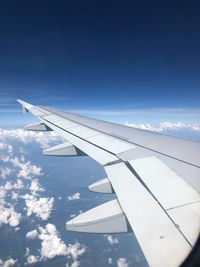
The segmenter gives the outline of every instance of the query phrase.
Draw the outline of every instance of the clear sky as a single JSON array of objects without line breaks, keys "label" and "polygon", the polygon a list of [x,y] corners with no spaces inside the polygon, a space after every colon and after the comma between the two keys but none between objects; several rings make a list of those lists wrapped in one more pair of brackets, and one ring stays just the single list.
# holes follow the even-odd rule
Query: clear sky
[{"label": "clear sky", "polygon": [[[129,119],[132,114],[144,113],[142,118],[147,120],[156,114],[156,118],[162,114],[164,121],[166,114],[171,114],[170,120],[176,114],[180,114],[176,118],[198,123],[200,116],[200,20],[199,12],[200,5],[198,1],[171,0],[159,1],[67,1],[43,0],[15,1],[9,0],[0,2],[0,113],[2,124],[9,118],[20,118],[15,111],[20,109],[15,99],[20,98],[32,103],[46,105],[89,113],[96,117],[102,109],[109,118],[121,112]],[[152,116],[145,116],[150,112]]]}]

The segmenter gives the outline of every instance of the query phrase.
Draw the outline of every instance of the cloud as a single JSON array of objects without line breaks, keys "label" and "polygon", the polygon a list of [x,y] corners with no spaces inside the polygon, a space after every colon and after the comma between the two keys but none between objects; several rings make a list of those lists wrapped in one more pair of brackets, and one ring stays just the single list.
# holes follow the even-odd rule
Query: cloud
[{"label": "cloud", "polygon": [[[22,129],[10,129],[12,130],[6,129],[0,129],[0,136],[1,138],[5,138],[16,139],[26,144],[33,142],[36,142],[41,145],[42,148],[47,148],[50,144],[51,143],[57,141],[55,142],[62,140],[62,138],[58,136],[55,132],[41,132],[29,131]],[[1,145],[0,148],[1,150]]]},{"label": "cloud", "polygon": [[17,179],[17,180],[13,185],[11,181],[7,181],[5,185],[4,184],[4,188],[5,190],[9,190],[18,189],[19,190],[24,188],[24,185],[21,179]]},{"label": "cloud", "polygon": [[49,217],[53,207],[54,202],[54,198],[52,197],[45,197],[37,198],[34,196],[29,194],[25,194],[25,195],[21,197],[26,200],[25,201],[27,209],[27,216],[32,216],[30,215],[34,214],[38,217],[39,217],[43,220],[47,220]]},{"label": "cloud", "polygon": [[46,189],[42,188],[38,180],[39,179],[36,179],[32,180],[29,190],[30,189],[32,193],[32,194],[36,194],[38,192],[44,192],[45,190]]},{"label": "cloud", "polygon": [[125,258],[119,258],[117,261],[117,266],[120,267],[128,267],[128,264]]},{"label": "cloud", "polygon": [[38,262],[39,260],[40,262],[40,257],[38,256],[32,255],[28,255],[27,258],[27,263],[25,264],[34,264]]},{"label": "cloud", "polygon": [[83,255],[86,251],[86,246],[81,245],[79,242],[77,242],[73,244],[69,244],[68,247],[68,254],[72,254],[71,255],[73,259],[73,260],[77,260],[79,256]]},{"label": "cloud", "polygon": [[41,167],[37,167],[36,165],[32,165],[31,162],[27,162],[25,163],[19,163],[19,166],[21,169],[18,174],[18,177],[25,178],[30,178],[34,175],[41,176],[43,174],[42,171]]},{"label": "cloud", "polygon": [[76,267],[80,266],[80,262],[76,260],[75,260],[70,266],[67,262],[66,267]]},{"label": "cloud", "polygon": [[25,178],[30,179],[34,176],[39,176],[43,175],[42,168],[38,166],[34,165],[29,161],[25,161],[25,160],[24,156],[19,157],[21,158],[15,156],[14,158],[13,158],[8,155],[5,155],[1,157],[1,160],[6,163],[7,162],[9,162],[13,164],[13,166],[19,168],[19,171],[17,175],[20,178]]},{"label": "cloud", "polygon": [[6,152],[11,153],[13,152],[13,148],[12,145],[5,143],[0,143],[0,150],[6,150]]},{"label": "cloud", "polygon": [[5,197],[7,192],[4,187],[5,186],[0,186],[0,198],[2,201]]},{"label": "cloud", "polygon": [[[62,239],[60,237],[55,225],[49,223],[44,227],[38,227],[38,229],[35,229],[31,231],[26,234],[26,237],[32,239],[37,239],[41,240],[41,245],[40,254],[41,255],[37,256],[30,255],[30,250],[27,251],[26,256],[29,255],[29,262],[36,260],[38,261],[50,259],[54,258],[56,256],[67,256],[72,258],[73,262],[71,266],[79,266],[78,257],[82,255],[86,252],[86,246],[82,245],[78,242],[76,242],[73,244],[66,245]],[[27,260],[28,262],[28,257]]]},{"label": "cloud", "polygon": [[68,201],[77,200],[81,199],[80,198],[80,193],[78,192],[72,195],[67,197],[68,199]]},{"label": "cloud", "polygon": [[12,192],[11,196],[12,200],[18,200],[19,196],[19,194],[13,191]]},{"label": "cloud", "polygon": [[0,259],[0,267],[7,267],[14,266],[17,262],[18,261],[11,258],[9,259],[8,259],[4,261]]},{"label": "cloud", "polygon": [[30,239],[34,239],[38,238],[38,232],[35,228],[34,230],[27,232],[26,237]]},{"label": "cloud", "polygon": [[12,227],[15,227],[19,225],[21,217],[21,214],[16,212],[15,211],[13,206],[11,206],[8,208],[2,205],[0,207],[1,211],[0,216],[0,224],[8,224]]},{"label": "cloud", "polygon": [[68,254],[67,247],[65,244],[58,235],[56,228],[53,224],[48,223],[45,228],[41,227],[39,227],[39,239],[42,240],[41,245],[41,255],[43,258],[47,258],[50,259],[56,257],[54,256],[62,255],[66,255]]},{"label": "cloud", "polygon": [[141,129],[146,130],[157,132],[163,132],[169,130],[176,130],[176,131],[185,129],[186,130],[190,130],[200,132],[200,125],[194,124],[188,124],[180,122],[175,122],[165,121],[167,122],[162,122],[157,126],[152,125],[147,123],[145,124],[138,124],[126,122],[125,121],[125,125],[128,126],[137,128]]},{"label": "cloud", "polygon": [[107,237],[106,237],[108,242],[112,245],[120,243],[118,242],[120,241],[116,238],[113,238],[111,235],[107,235]]},{"label": "cloud", "polygon": [[1,166],[0,171],[0,176],[2,179],[6,179],[12,172],[12,170],[6,167],[7,168],[2,168]]},{"label": "cloud", "polygon": [[112,258],[108,258],[108,264],[113,264],[113,259]]},{"label": "cloud", "polygon": [[27,246],[25,256],[27,260],[27,262],[25,262],[25,265],[30,264],[28,265],[34,264],[40,261],[40,259],[41,261],[40,256],[37,255],[37,256],[30,254],[30,250]]}]

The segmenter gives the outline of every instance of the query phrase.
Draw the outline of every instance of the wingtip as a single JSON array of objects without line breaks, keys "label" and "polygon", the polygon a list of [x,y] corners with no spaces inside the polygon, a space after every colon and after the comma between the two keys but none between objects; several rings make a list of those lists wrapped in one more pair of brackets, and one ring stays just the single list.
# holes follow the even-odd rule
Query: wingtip
[{"label": "wingtip", "polygon": [[27,110],[29,110],[33,105],[30,104],[20,99],[16,99],[17,102],[20,103],[21,106]]},{"label": "wingtip", "polygon": [[20,99],[16,99],[17,102],[21,104],[22,104],[23,101]]}]

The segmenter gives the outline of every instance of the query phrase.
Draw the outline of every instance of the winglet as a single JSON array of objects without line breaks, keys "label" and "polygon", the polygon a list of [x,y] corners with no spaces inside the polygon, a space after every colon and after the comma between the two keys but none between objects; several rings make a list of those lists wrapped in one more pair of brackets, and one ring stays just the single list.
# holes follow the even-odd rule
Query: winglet
[{"label": "winglet", "polygon": [[17,98],[17,102],[19,102],[23,108],[23,110],[28,111],[32,108],[30,107],[32,107],[34,106],[22,100],[18,99]]}]

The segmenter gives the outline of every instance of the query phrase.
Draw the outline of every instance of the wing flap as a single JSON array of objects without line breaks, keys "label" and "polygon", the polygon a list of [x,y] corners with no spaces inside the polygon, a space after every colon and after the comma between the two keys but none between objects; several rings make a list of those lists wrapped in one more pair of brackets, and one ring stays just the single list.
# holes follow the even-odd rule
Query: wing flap
[{"label": "wing flap", "polygon": [[180,230],[181,230],[192,245],[194,245],[197,240],[200,230],[200,202],[196,202],[198,203],[193,203],[179,207],[172,209],[168,210],[167,212],[171,218],[175,221]]},{"label": "wing flap", "polygon": [[166,210],[198,201],[200,201],[200,194],[172,170],[163,162],[157,157],[153,156],[152,157],[148,157],[136,159],[129,162],[134,169],[146,185],[161,204]]},{"label": "wing flap", "polygon": [[145,188],[142,184],[136,177],[127,167],[124,163],[119,163],[109,166],[105,166],[105,170],[116,194],[117,194],[119,202],[135,234],[147,260],[150,266],[172,267],[180,265],[184,258],[188,255],[191,250],[191,246],[162,207],[159,204]]}]

